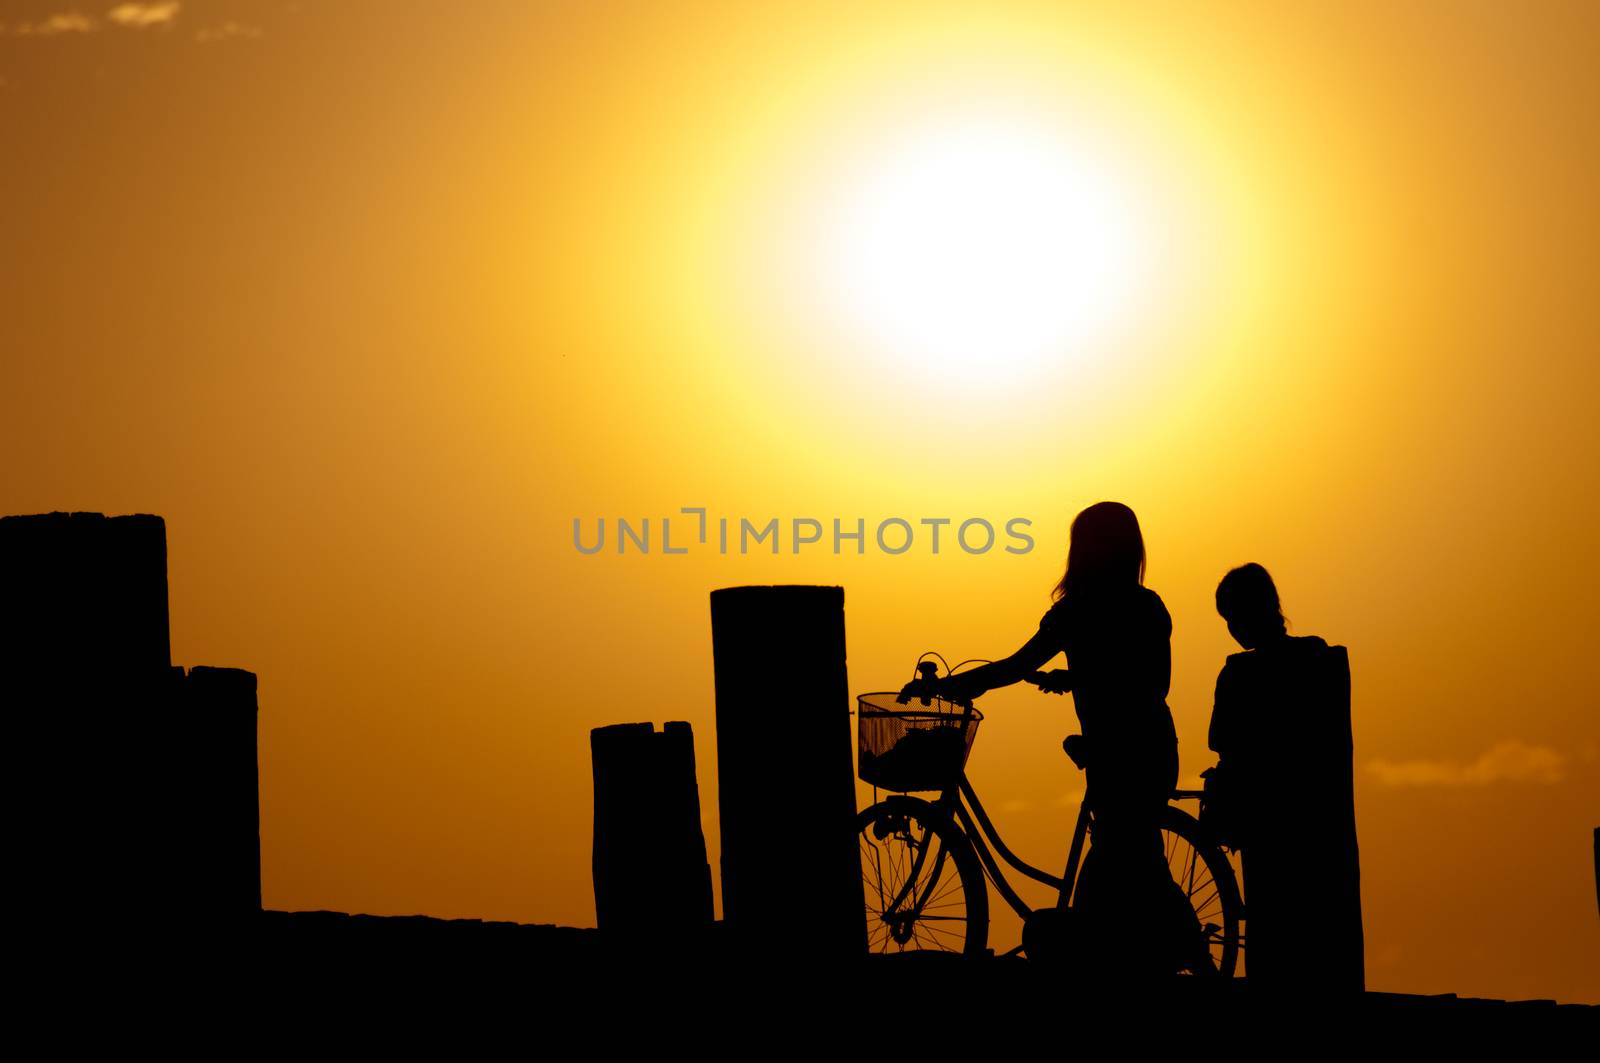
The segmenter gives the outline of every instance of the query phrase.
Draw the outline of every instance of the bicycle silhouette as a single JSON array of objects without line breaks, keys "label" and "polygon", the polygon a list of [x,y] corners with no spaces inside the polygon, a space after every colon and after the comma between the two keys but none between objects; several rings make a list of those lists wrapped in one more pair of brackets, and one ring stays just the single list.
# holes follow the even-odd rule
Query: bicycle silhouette
[{"label": "bicycle silhouette", "polygon": [[[964,770],[982,715],[973,704],[931,698],[928,705],[898,703],[896,691],[859,695],[859,777],[876,788],[895,792],[858,814],[869,943],[872,952],[946,951],[971,955],[988,955],[989,882],[1026,924],[1034,913],[1007,880],[996,855],[1017,872],[1058,891],[1057,908],[1070,907],[1084,850],[1093,833],[1090,793],[1081,803],[1064,873],[1059,877],[1023,862],[1003,843]],[[1213,966],[1191,963],[1187,973],[1232,976],[1237,965],[1243,904],[1231,863],[1193,815],[1167,804],[1161,826],[1169,870],[1195,911]],[[1178,789],[1172,800],[1200,800],[1203,791]],[[910,795],[924,791],[939,793],[932,801]],[[1071,737],[1063,745],[1077,763]],[[1025,951],[1020,944],[1004,955]]]}]

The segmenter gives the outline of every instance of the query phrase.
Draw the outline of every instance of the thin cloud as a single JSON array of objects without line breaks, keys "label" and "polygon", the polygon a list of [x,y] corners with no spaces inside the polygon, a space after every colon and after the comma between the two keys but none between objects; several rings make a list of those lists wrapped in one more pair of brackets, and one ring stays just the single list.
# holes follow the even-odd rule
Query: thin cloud
[{"label": "thin cloud", "polygon": [[[127,2],[116,4],[105,13],[105,23],[75,10],[58,13],[37,21],[8,24],[0,23],[0,35],[25,36],[52,36],[62,34],[87,34],[101,32],[107,25],[130,30],[142,30],[152,27],[169,27],[176,22],[183,5],[178,0],[155,0],[155,2]],[[230,20],[200,27],[192,35],[198,44],[209,44],[232,39],[256,39],[265,35],[262,27]]]},{"label": "thin cloud", "polygon": [[[157,0],[157,2],[125,2],[112,7],[105,16],[110,23],[123,28],[138,29],[171,24],[177,17],[182,4],[176,0]],[[86,34],[98,32],[102,27],[97,20],[76,10],[55,13],[38,21],[17,23],[8,27],[0,26],[0,32],[18,36],[54,36],[64,34]],[[240,26],[239,30],[248,31],[249,27]]]},{"label": "thin cloud", "polygon": [[230,20],[219,25],[201,28],[195,32],[195,40],[202,44],[237,38],[260,38],[264,31],[259,27],[247,25]]},{"label": "thin cloud", "polygon": [[37,22],[16,24],[9,30],[12,34],[20,36],[51,36],[67,33],[93,33],[98,27],[93,19],[78,12],[73,11],[54,14]]},{"label": "thin cloud", "polygon": [[1444,760],[1387,761],[1373,759],[1367,768],[1383,785],[1399,787],[1478,787],[1504,782],[1529,783],[1550,785],[1562,782],[1565,777],[1566,757],[1555,750],[1511,739],[1499,742],[1470,763]]},{"label": "thin cloud", "polygon": [[107,17],[113,22],[125,27],[142,28],[170,23],[177,17],[181,4],[175,0],[164,0],[164,2],[138,3],[131,2],[119,4],[109,11]]}]

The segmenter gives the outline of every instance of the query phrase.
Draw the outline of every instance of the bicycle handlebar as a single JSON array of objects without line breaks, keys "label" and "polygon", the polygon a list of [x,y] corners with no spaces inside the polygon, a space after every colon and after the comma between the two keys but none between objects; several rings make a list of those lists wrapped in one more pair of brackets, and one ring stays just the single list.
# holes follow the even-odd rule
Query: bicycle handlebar
[{"label": "bicycle handlebar", "polygon": [[1029,675],[1022,676],[1025,681],[1037,686],[1042,692],[1061,694],[1068,692],[1071,688],[1070,671],[1066,669],[1055,669],[1050,671],[1036,671]]},{"label": "bicycle handlebar", "polygon": [[[905,685],[896,699],[898,703],[905,704],[911,697],[917,697],[923,706],[929,706],[933,697],[940,696],[936,690],[939,679],[935,662],[923,660],[917,664],[918,678],[912,680]],[[1050,671],[1037,671],[1021,676],[1022,680],[1036,686],[1041,692],[1063,694],[1071,689],[1069,669],[1055,669]],[[955,701],[944,694],[945,699],[957,704],[971,704],[971,699],[964,701]]]}]

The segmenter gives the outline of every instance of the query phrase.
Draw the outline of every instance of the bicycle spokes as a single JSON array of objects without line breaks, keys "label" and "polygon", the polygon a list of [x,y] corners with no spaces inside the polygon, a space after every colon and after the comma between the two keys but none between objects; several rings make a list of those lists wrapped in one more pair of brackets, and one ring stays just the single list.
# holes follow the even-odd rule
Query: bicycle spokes
[{"label": "bicycle spokes", "polygon": [[1198,848],[1190,841],[1175,832],[1168,831],[1164,833],[1168,867],[1174,881],[1182,892],[1193,920],[1210,958],[1209,962],[1198,958],[1198,948],[1194,957],[1186,958],[1186,966],[1197,973],[1199,964],[1205,963],[1208,970],[1215,971],[1221,966],[1227,943],[1223,899],[1220,887]]},{"label": "bicycle spokes", "polygon": [[946,844],[937,832],[905,815],[881,817],[862,838],[867,850],[862,872],[868,897],[870,945],[873,951],[908,950],[962,951],[966,940],[967,904],[961,880]]}]

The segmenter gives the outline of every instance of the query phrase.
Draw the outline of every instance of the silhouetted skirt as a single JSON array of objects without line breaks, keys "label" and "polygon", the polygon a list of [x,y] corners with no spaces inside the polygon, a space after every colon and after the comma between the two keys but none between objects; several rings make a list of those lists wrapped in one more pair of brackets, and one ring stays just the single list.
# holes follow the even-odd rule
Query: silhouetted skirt
[{"label": "silhouetted skirt", "polygon": [[1170,927],[1164,918],[1172,881],[1161,836],[1160,822],[1178,778],[1177,740],[1155,744],[1143,743],[1089,750],[1087,781],[1093,815],[1091,840],[1078,881],[1073,906],[1083,914],[1087,942],[1097,954],[1097,966],[1112,974],[1138,976],[1171,973]]},{"label": "silhouetted skirt", "polygon": [[1252,984],[1284,992],[1360,992],[1364,987],[1363,940],[1357,848],[1353,818],[1341,809],[1283,802],[1284,807],[1297,811],[1295,816],[1267,813],[1258,816],[1256,841],[1241,848],[1246,912],[1245,972]]}]

